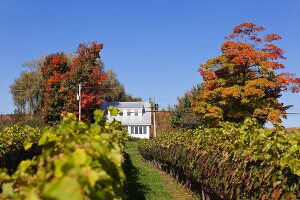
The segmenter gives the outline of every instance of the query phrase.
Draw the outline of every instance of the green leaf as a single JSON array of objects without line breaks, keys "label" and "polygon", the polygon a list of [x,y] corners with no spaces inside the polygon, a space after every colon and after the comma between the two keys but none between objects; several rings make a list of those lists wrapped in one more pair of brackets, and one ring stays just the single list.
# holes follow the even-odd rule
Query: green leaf
[{"label": "green leaf", "polygon": [[95,183],[99,180],[99,173],[91,168],[90,166],[83,168],[84,171],[87,177],[88,177],[88,181],[92,188],[93,186],[94,188]]},{"label": "green leaf", "polygon": [[26,200],[41,200],[36,193],[36,191],[35,190],[31,190],[29,194],[25,199]]},{"label": "green leaf", "polygon": [[38,144],[41,145],[45,145],[47,140],[47,138],[46,134],[43,134],[43,135],[39,140]]},{"label": "green leaf", "polygon": [[95,135],[96,134],[100,134],[101,130],[101,126],[100,126],[97,124],[92,124],[89,129],[89,131],[90,133]]},{"label": "green leaf", "polygon": [[109,112],[110,110],[110,115],[113,116],[117,116],[118,112],[118,109],[116,107],[110,106],[108,108]]},{"label": "green leaf", "polygon": [[258,160],[259,158],[259,156],[257,155],[253,155],[252,159],[254,162]]},{"label": "green leaf", "polygon": [[6,180],[9,180],[10,178],[10,177],[6,172],[6,170],[2,168],[1,170],[0,168],[0,185],[1,183],[2,182]]},{"label": "green leaf", "polygon": [[27,150],[31,148],[33,143],[28,141],[29,140],[25,140],[23,144],[24,149]]},{"label": "green leaf", "polygon": [[104,113],[104,112],[100,110],[96,110],[95,112],[94,110],[94,116],[95,122],[99,122],[103,119]]},{"label": "green leaf", "polygon": [[54,160],[54,164],[55,168],[54,173],[55,177],[59,177],[58,178],[62,177],[64,173],[63,174],[62,168],[64,164],[65,163],[61,160],[56,160],[58,159]]},{"label": "green leaf", "polygon": [[38,144],[40,145],[44,145],[49,143],[59,141],[59,137],[57,137],[57,135],[50,132],[45,132],[47,133],[44,133],[42,137],[40,139]]},{"label": "green leaf", "polygon": [[81,130],[86,130],[88,128],[87,124],[81,121],[79,122],[78,123],[78,128]]},{"label": "green leaf", "polygon": [[86,163],[87,159],[88,159],[87,156],[87,155],[83,149],[77,148],[73,154],[72,153],[73,161],[75,166],[80,166]]},{"label": "green leaf", "polygon": [[47,199],[64,200],[69,200],[67,199],[74,200],[82,200],[84,199],[82,194],[81,192],[81,188],[78,182],[75,178],[67,177],[65,177],[61,179],[55,179],[50,182],[51,183],[46,184],[46,185],[43,192],[43,196]]},{"label": "green leaf", "polygon": [[22,172],[25,172],[31,164],[31,160],[25,160],[21,162],[19,166],[19,170]]},{"label": "green leaf", "polygon": [[300,169],[292,169],[294,174],[298,175],[299,177],[300,175]]},{"label": "green leaf", "polygon": [[6,197],[11,197],[11,199],[14,195],[13,188],[13,184],[15,183],[4,183],[2,186],[2,194]]},{"label": "green leaf", "polygon": [[101,171],[98,175],[100,180],[105,181],[112,181],[112,177],[104,171]]}]

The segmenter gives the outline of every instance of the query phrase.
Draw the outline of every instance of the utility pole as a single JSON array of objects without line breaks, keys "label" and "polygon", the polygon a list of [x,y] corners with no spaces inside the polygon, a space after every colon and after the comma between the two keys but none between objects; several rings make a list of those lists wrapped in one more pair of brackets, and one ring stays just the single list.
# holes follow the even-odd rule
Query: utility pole
[{"label": "utility pole", "polygon": [[154,133],[154,137],[156,137],[157,132],[156,134],[156,109],[155,98],[153,98],[153,103],[154,109],[153,107],[154,112],[153,113],[153,122],[154,124],[153,129]]},{"label": "utility pole", "polygon": [[79,109],[79,113],[78,120],[81,121],[81,82],[78,86],[79,87],[78,90],[77,99],[79,102],[79,106],[78,104]]}]

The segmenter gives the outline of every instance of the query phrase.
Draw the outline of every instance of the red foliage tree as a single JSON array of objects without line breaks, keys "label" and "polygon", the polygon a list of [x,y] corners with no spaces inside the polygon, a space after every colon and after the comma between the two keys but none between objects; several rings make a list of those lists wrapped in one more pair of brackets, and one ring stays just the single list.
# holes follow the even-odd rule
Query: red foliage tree
[{"label": "red foliage tree", "polygon": [[42,71],[45,87],[43,109],[43,118],[46,123],[53,123],[59,120],[60,114],[68,112],[78,114],[78,103],[76,97],[78,90],[78,84],[82,83],[82,119],[86,120],[90,119],[90,115],[94,109],[99,107],[104,100],[106,94],[110,92],[106,87],[104,90],[104,83],[108,75],[103,70],[103,66],[99,54],[103,47],[103,45],[98,43],[93,43],[89,45],[85,44],[80,44],[77,51],[77,55],[75,57],[69,58],[63,53],[57,54],[52,54],[47,57],[43,67],[42,66]]},{"label": "red foliage tree", "polygon": [[[103,47],[103,44],[93,43],[89,46],[85,44],[80,44],[77,51],[77,56],[73,58],[71,64],[70,62],[71,70],[67,75],[64,82],[64,89],[68,91],[66,107],[65,112],[78,113],[78,104],[75,98],[77,92],[78,84],[82,82],[82,96],[81,94],[82,102],[82,120],[90,119],[91,114],[95,108],[98,108],[104,101],[106,95],[111,92],[109,88],[105,88],[104,83],[108,75],[104,71],[102,62],[101,62],[99,54]],[[74,85],[74,81],[76,82]]]},{"label": "red foliage tree", "polygon": [[64,74],[68,72],[70,68],[68,65],[68,59],[66,55],[62,53],[56,53],[58,54],[53,54],[46,56],[44,64],[41,69],[44,82],[44,88],[45,88],[43,96],[42,117],[44,122],[57,122],[60,118],[60,112],[57,111],[63,110],[65,102],[64,99],[64,95],[60,91],[62,84]]}]

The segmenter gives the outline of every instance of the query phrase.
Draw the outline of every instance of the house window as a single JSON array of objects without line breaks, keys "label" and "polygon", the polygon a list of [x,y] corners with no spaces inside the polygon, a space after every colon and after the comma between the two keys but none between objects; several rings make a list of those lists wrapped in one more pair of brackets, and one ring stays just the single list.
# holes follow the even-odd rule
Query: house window
[{"label": "house window", "polygon": [[128,113],[127,111],[127,116],[130,116],[131,114],[130,110]]},{"label": "house window", "polygon": [[147,126],[129,126],[130,132],[130,134],[147,134]]},{"label": "house window", "polygon": [[135,116],[138,116],[138,110],[135,110],[134,113]]},{"label": "house window", "polygon": [[131,112],[131,115],[129,116],[134,116],[135,112],[134,114],[134,110],[131,110],[130,114]]},{"label": "house window", "polygon": [[119,116],[123,116],[123,111],[119,111]]}]

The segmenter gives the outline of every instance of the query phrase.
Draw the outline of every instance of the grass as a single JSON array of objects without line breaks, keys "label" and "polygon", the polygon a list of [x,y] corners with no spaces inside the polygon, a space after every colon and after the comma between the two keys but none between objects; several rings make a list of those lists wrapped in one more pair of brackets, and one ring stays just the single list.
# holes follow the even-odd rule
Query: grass
[{"label": "grass", "polygon": [[160,171],[160,174],[163,180],[163,181],[171,195],[175,200],[197,200],[199,199],[196,194],[189,190],[185,188],[177,182],[168,174],[162,171]]},{"label": "grass", "polygon": [[127,148],[125,162],[123,167],[127,178],[125,185],[125,192],[128,200],[166,200],[181,199],[188,200],[197,199],[195,196],[173,180],[172,177],[161,171],[144,162],[137,148],[138,144],[136,141],[131,141],[126,143]]},{"label": "grass", "polygon": [[143,162],[142,158],[138,151],[137,147],[138,145],[136,141],[131,141],[126,143],[127,150],[126,151],[127,155],[126,156],[124,165],[124,169],[127,179],[125,186],[125,192],[127,196],[127,199],[132,200],[172,200],[173,198],[169,193],[160,176],[159,172],[152,167],[147,164],[148,163]]}]

